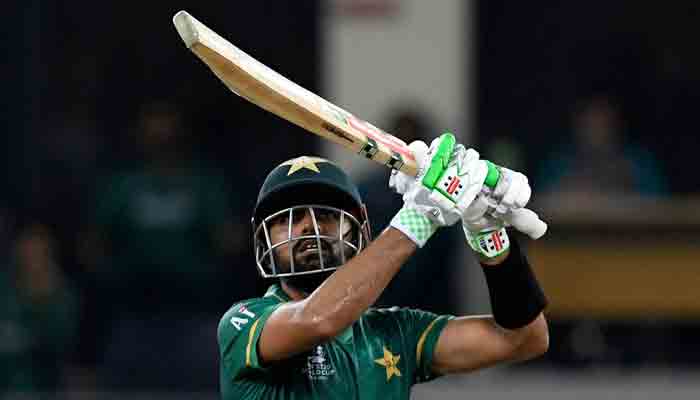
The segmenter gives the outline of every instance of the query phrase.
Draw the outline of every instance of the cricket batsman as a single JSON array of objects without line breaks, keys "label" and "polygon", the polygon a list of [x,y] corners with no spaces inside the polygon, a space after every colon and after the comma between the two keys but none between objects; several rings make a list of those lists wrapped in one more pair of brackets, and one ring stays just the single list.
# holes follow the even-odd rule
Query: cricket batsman
[{"label": "cricket batsman", "polygon": [[[253,217],[256,263],[263,277],[276,279],[264,296],[235,303],[222,317],[218,329],[221,392],[224,400],[409,399],[412,386],[444,375],[469,372],[501,363],[530,359],[544,353],[548,347],[548,327],[543,313],[547,301],[519,244],[508,235],[506,220],[510,212],[526,206],[532,192],[525,175],[480,159],[477,151],[455,143],[454,135],[444,133],[428,146],[420,141],[410,144],[421,171],[415,178],[393,170],[388,186],[403,196],[404,204],[384,231],[371,241],[367,212],[356,187],[339,167],[326,159],[303,156],[283,163],[271,171],[261,187]],[[493,316],[452,316],[405,308],[370,308],[403,265],[437,230],[461,222],[467,242],[480,260],[490,294]],[[431,265],[425,265],[425,276],[429,278]],[[484,184],[497,176],[497,184]]]}]

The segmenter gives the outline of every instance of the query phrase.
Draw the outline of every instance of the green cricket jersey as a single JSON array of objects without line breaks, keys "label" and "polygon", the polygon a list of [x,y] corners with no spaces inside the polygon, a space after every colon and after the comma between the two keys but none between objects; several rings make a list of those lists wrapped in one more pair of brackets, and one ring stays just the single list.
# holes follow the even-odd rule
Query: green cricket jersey
[{"label": "green cricket jersey", "polygon": [[371,309],[343,333],[329,342],[320,345],[308,352],[268,367],[260,365],[257,352],[257,344],[266,321],[276,308],[290,299],[279,285],[275,284],[269,288],[264,297],[243,301],[234,305],[223,315],[218,328],[218,340],[221,359],[220,370],[220,384],[223,400],[262,399],[279,400],[326,399],[409,399],[412,385],[430,380],[436,377],[431,371],[433,351],[440,333],[452,316],[441,316],[428,312],[405,308]]}]

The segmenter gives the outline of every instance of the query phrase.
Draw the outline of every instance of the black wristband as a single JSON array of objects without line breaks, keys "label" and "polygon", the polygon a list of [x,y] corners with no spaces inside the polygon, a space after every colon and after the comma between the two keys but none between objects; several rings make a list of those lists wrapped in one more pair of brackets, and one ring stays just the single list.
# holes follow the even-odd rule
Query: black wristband
[{"label": "black wristband", "polygon": [[507,329],[517,329],[525,326],[534,320],[547,305],[547,300],[534,274],[524,253],[516,240],[512,238],[509,255],[501,264],[492,266],[482,265],[488,287],[493,315],[498,324]]}]

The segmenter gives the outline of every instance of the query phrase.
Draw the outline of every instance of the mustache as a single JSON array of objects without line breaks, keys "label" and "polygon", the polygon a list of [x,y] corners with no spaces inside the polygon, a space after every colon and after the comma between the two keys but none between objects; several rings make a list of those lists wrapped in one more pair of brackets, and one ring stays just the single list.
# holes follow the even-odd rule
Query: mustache
[{"label": "mustache", "polygon": [[295,254],[301,251],[302,247],[303,247],[309,244],[315,244],[317,245],[320,240],[320,250],[323,252],[332,252],[332,245],[327,239],[323,238],[318,239],[314,238],[310,238],[306,239],[302,239],[297,241],[293,247],[293,251]]}]

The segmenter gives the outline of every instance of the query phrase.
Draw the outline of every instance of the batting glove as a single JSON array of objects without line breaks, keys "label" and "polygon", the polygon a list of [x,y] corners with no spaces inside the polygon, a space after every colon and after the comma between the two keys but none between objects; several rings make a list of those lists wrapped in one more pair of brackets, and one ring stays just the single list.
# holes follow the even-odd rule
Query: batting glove
[{"label": "batting glove", "polygon": [[461,145],[456,145],[453,134],[444,134],[432,142],[429,148],[423,142],[414,142],[409,146],[414,152],[420,171],[416,177],[410,177],[398,171],[393,171],[388,185],[399,193],[403,193],[404,205],[392,220],[390,225],[401,231],[414,241],[421,248],[439,227],[452,225],[461,219],[462,214],[479,193],[487,173],[488,167],[485,162],[479,159],[479,154],[473,150],[467,150]]},{"label": "batting glove", "polygon": [[[488,258],[496,257],[507,251],[510,246],[510,241],[505,227],[513,225],[524,231],[530,231],[529,221],[540,221],[534,212],[524,209],[531,197],[531,189],[526,176],[521,173],[490,164],[489,168],[497,168],[500,176],[497,185],[492,189],[484,185],[481,192],[462,216],[462,224],[465,237],[467,242],[474,251]],[[514,217],[520,220],[514,221]]]}]

